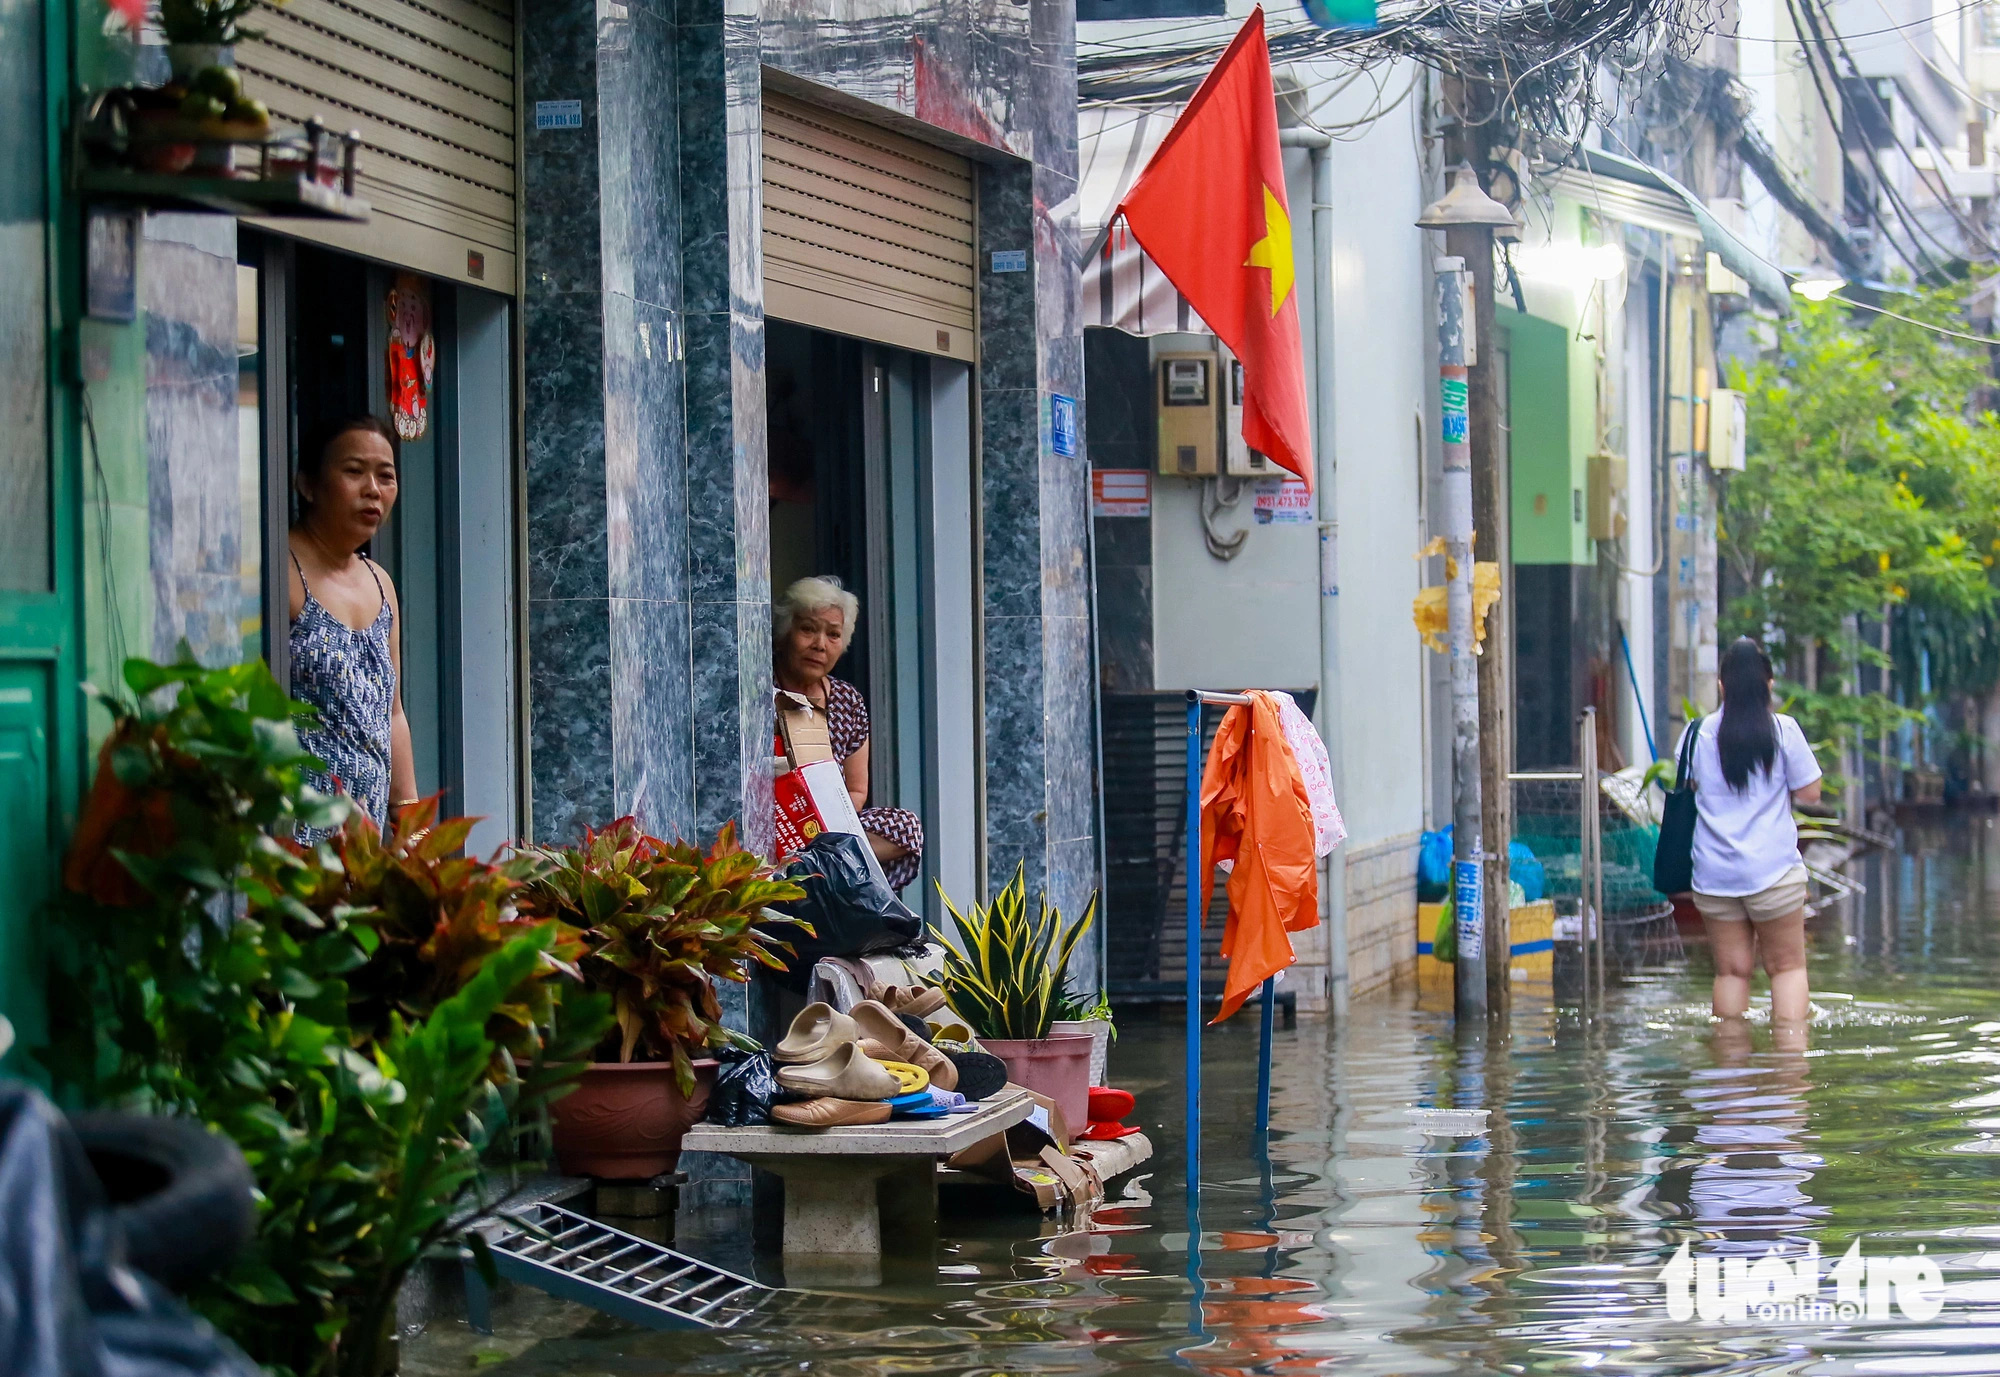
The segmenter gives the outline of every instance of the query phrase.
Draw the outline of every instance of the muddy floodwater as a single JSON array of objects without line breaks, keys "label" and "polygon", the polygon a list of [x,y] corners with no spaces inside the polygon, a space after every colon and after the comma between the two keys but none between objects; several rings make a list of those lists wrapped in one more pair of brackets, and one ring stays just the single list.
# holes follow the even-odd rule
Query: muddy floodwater
[{"label": "muddy floodwater", "polygon": [[[1312,1020],[1277,1035],[1269,1143],[1253,1142],[1255,1019],[1209,1034],[1198,1243],[1192,1250],[1182,1138],[1179,1026],[1127,1016],[1112,1055],[1112,1080],[1134,1090],[1159,1154],[1089,1219],[1066,1232],[1029,1214],[948,1219],[935,1257],[892,1263],[879,1290],[783,1298],[754,1329],[729,1334],[645,1333],[518,1289],[503,1301],[492,1340],[443,1324],[405,1347],[405,1373],[565,1374],[1063,1374],[1211,1373],[2000,1374],[2000,831],[1984,818],[1904,834],[1902,850],[1854,866],[1865,892],[1814,923],[1814,1023],[1804,1045],[1775,1046],[1768,1026],[1721,1031],[1707,1019],[1704,955],[1634,973],[1615,986],[1605,1017],[1586,1030],[1572,1012],[1520,1007],[1509,1044],[1470,1054],[1455,1046],[1449,1021],[1400,994],[1364,1003],[1337,1033]],[[1716,1312],[1676,1318],[1670,1267],[1685,1242],[1688,1272],[1709,1258],[1718,1277],[1744,1276],[1774,1248],[1790,1264],[1818,1247],[1820,1288],[1786,1312]],[[1490,1105],[1493,1124],[1482,1139],[1427,1139],[1412,1124],[1412,1105]],[[756,1256],[739,1230],[681,1243],[722,1264],[781,1281],[777,1258]],[[1830,1272],[1858,1241],[1850,1305]]]}]

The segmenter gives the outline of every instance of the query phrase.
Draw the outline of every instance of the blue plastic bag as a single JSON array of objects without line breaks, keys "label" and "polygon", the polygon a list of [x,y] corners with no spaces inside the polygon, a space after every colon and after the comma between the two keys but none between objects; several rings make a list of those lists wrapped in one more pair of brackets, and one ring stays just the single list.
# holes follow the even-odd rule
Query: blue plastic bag
[{"label": "blue plastic bag", "polygon": [[1537,903],[1545,897],[1547,885],[1544,865],[1525,844],[1512,840],[1509,847],[1509,875],[1511,880],[1520,885],[1525,903]]},{"label": "blue plastic bag", "polygon": [[1420,840],[1417,873],[1417,895],[1419,902],[1439,902],[1447,897],[1450,887],[1453,841],[1451,824],[1441,830],[1424,832]]}]

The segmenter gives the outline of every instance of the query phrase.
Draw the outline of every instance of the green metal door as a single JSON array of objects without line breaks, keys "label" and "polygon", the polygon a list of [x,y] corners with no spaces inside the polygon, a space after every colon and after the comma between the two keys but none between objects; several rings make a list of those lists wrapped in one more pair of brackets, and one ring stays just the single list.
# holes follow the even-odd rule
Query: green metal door
[{"label": "green metal door", "polygon": [[46,899],[54,848],[50,791],[51,772],[49,671],[45,666],[19,662],[0,664],[0,1008],[27,1034],[38,1032],[40,997],[35,936],[41,904]]},{"label": "green metal door", "polygon": [[14,1024],[19,1038],[6,1066],[23,1069],[23,1050],[41,1038],[37,931],[55,877],[65,819],[73,814],[82,773],[82,707],[79,693],[76,542],[78,503],[67,397],[52,385],[63,300],[75,294],[57,269],[55,245],[75,242],[76,215],[53,195],[68,64],[59,5],[40,0],[0,0],[0,124],[10,135],[0,147],[0,259],[10,266],[0,277],[0,1011]]}]

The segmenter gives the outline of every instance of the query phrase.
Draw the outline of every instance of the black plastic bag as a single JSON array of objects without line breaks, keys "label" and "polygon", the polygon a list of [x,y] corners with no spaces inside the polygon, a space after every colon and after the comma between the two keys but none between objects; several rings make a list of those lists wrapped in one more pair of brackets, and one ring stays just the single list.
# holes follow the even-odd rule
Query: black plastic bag
[{"label": "black plastic bag", "polygon": [[785,984],[803,992],[813,964],[825,957],[850,958],[893,951],[921,938],[924,920],[901,902],[869,865],[863,837],[851,833],[823,832],[806,846],[784,870],[782,875],[805,888],[806,897],[778,907],[813,927],[812,937],[796,929],[777,929],[774,934],[794,948]]},{"label": "black plastic bag", "polygon": [[10,1377],[259,1377],[259,1368],[204,1321],[192,1315],[155,1281],[129,1265],[119,1213],[111,1208],[81,1144],[58,1112],[37,1091],[18,1082],[0,1081],[0,1367]]},{"label": "black plastic bag", "polygon": [[723,1064],[709,1097],[706,1120],[719,1126],[734,1127],[770,1124],[770,1111],[773,1105],[793,1102],[807,1097],[785,1089],[776,1082],[772,1055],[767,1052],[724,1051],[721,1055]]},{"label": "black plastic bag", "polygon": [[1674,788],[1667,793],[1662,812],[1653,870],[1653,885],[1660,893],[1671,896],[1692,890],[1692,850],[1698,815],[1692,758],[1701,723],[1697,720],[1686,728],[1678,760]]}]

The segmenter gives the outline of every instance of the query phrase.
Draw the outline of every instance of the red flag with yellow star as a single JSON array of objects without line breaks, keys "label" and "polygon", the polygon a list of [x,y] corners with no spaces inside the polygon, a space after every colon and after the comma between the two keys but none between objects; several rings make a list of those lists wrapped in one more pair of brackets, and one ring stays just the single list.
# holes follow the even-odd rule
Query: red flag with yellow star
[{"label": "red flag with yellow star", "polygon": [[1311,444],[1294,273],[1293,234],[1279,143],[1273,84],[1261,6],[1251,15],[1183,112],[1118,210],[1146,253],[1244,366],[1245,386],[1242,433],[1247,445],[1312,484]]}]

